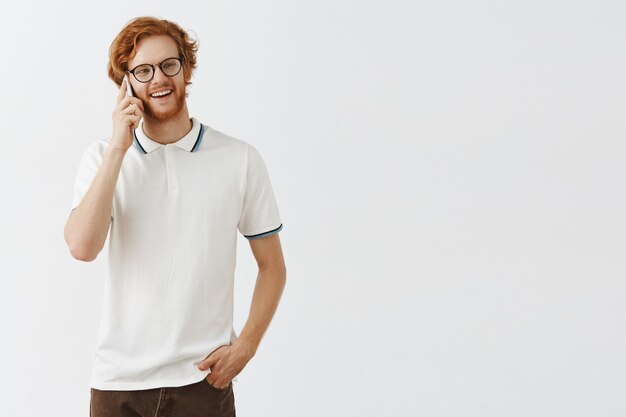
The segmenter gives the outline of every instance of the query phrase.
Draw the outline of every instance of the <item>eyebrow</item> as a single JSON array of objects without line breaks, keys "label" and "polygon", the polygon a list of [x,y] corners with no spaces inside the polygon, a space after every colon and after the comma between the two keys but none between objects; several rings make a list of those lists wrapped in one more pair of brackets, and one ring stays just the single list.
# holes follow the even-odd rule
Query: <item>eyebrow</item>
[{"label": "eyebrow", "polygon": [[[167,59],[172,58],[179,58],[181,57],[177,54],[173,55],[171,55],[159,60],[153,64],[150,65],[155,65],[158,63],[160,63]],[[129,64],[129,68],[133,68],[138,66],[141,65],[148,64],[147,62],[143,62],[135,65],[131,67]]]}]

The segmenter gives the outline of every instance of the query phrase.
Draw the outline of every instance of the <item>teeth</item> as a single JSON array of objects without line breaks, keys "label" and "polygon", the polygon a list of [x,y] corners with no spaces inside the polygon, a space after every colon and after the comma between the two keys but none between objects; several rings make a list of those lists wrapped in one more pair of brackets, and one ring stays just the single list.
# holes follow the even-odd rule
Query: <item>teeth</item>
[{"label": "teeth", "polygon": [[166,90],[161,92],[151,94],[152,97],[157,97],[165,95],[170,93],[172,91],[170,90]]}]

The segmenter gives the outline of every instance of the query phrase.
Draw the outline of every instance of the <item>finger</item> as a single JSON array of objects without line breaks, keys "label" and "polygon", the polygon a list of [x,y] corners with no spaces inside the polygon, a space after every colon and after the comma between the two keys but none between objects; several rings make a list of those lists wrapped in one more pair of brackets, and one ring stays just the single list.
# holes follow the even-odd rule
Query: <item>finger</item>
[{"label": "finger", "polygon": [[134,104],[143,111],[144,111],[143,103],[140,99],[133,97],[129,96],[125,96],[120,102],[118,105],[120,111],[123,111],[127,109],[130,105]]},{"label": "finger", "polygon": [[217,377],[214,382],[211,382],[211,386],[212,384],[215,388],[223,390],[224,389],[225,389],[229,386],[229,382],[222,386],[223,385],[216,383],[218,382]]},{"label": "finger", "polygon": [[127,119],[129,127],[134,128],[138,127],[139,120],[142,118],[139,116],[129,115],[128,119]]},{"label": "finger", "polygon": [[199,369],[204,371],[205,370],[211,368],[217,361],[217,355],[210,355],[210,356],[201,362],[198,366]]},{"label": "finger", "polygon": [[132,104],[131,97],[129,96],[125,96],[117,105],[116,107],[119,112],[123,112],[124,110],[128,108],[128,106]]},{"label": "finger", "polygon": [[122,112],[123,114],[127,114],[132,115],[132,114],[137,115],[142,115],[143,111],[138,107],[136,103],[130,103]]},{"label": "finger", "polygon": [[205,379],[213,386],[217,388],[222,389],[226,387],[222,387],[222,385],[217,383],[221,380],[222,376],[220,375],[213,374],[209,374]]},{"label": "finger", "polygon": [[125,106],[121,112],[124,114],[132,114],[134,111],[134,105],[133,103],[129,103],[126,107]]},{"label": "finger", "polygon": [[125,79],[123,79],[119,89],[118,91],[118,95],[116,99],[116,102],[119,104],[125,96],[126,94],[126,83]]},{"label": "finger", "polygon": [[209,381],[213,387],[217,388],[218,389],[222,390],[226,388],[226,386],[222,386],[217,384],[217,381],[213,382],[211,382]]},{"label": "finger", "polygon": [[144,111],[144,107],[143,102],[139,99],[137,98],[135,102],[141,110],[142,111]]}]

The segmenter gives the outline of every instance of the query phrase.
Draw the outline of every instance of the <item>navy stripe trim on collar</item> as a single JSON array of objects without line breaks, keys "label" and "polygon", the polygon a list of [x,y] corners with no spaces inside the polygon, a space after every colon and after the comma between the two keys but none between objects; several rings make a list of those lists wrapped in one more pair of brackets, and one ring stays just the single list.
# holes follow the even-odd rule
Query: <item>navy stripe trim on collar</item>
[{"label": "navy stripe trim on collar", "polygon": [[[200,130],[197,138],[195,143],[191,150],[191,152],[192,152],[196,151],[199,147],[202,141],[205,131],[205,127],[201,122],[200,125]],[[139,149],[145,154],[147,153],[140,143],[134,129],[133,130],[134,141]]]},{"label": "navy stripe trim on collar", "polygon": [[198,136],[194,145],[191,150],[191,152],[192,152],[196,151],[199,147],[202,140],[204,133],[204,129],[205,127],[201,122],[200,126],[200,130]]},{"label": "navy stripe trim on collar", "polygon": [[243,235],[248,239],[255,239],[268,236],[274,234],[278,232],[283,228],[283,224],[281,222],[281,225],[275,229],[274,229],[270,231],[254,235]]},{"label": "navy stripe trim on collar", "polygon": [[134,128],[133,131],[134,140],[140,150],[145,154],[147,153],[140,143],[136,135],[135,130]]}]

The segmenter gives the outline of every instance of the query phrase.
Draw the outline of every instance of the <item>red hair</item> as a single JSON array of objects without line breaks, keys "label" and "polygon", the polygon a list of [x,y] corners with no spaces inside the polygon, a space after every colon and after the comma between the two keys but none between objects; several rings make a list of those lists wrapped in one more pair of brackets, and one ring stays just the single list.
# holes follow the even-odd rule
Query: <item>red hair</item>
[{"label": "red hair", "polygon": [[128,62],[133,59],[137,51],[137,44],[143,39],[151,36],[166,35],[171,37],[177,44],[179,55],[183,57],[183,72],[186,86],[192,84],[191,79],[197,66],[196,55],[198,48],[198,40],[192,40],[188,34],[176,23],[163,19],[147,16],[134,18],[126,24],[110,45],[109,54],[109,61],[107,68],[109,78],[115,82],[119,88],[122,82],[124,74],[128,69]]}]

